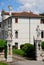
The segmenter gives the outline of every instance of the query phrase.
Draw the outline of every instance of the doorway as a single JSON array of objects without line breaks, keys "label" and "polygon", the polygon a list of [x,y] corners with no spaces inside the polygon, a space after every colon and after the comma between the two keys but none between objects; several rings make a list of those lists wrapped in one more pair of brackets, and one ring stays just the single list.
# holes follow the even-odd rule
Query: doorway
[{"label": "doorway", "polygon": [[15,49],[18,49],[18,43],[16,41],[15,45]]}]

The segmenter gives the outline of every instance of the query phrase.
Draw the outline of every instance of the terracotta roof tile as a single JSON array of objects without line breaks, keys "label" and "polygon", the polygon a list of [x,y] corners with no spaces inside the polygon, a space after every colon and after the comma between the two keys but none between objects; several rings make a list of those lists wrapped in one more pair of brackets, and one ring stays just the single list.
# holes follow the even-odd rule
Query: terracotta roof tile
[{"label": "terracotta roof tile", "polygon": [[[29,17],[44,17],[44,16],[38,15],[39,14],[35,14],[32,12],[20,12],[18,13],[12,12],[12,16],[18,16]],[[5,15],[9,15],[9,12],[4,12]]]}]

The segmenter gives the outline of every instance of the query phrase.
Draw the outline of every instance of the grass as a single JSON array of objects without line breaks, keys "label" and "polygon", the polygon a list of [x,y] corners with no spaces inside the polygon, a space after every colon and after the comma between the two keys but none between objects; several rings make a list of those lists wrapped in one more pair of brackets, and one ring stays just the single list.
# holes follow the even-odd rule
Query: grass
[{"label": "grass", "polygon": [[13,49],[13,54],[15,54],[19,55],[24,56],[25,53],[23,53],[25,52],[20,49]]},{"label": "grass", "polygon": [[9,65],[7,63],[1,62],[0,61],[0,65]]}]

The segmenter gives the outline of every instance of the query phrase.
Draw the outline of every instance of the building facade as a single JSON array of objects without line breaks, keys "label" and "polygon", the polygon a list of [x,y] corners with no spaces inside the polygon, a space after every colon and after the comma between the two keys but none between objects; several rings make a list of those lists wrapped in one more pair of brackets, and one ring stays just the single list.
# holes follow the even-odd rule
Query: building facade
[{"label": "building facade", "polygon": [[[40,55],[41,54],[41,50],[38,49],[38,44],[41,43],[42,40],[43,42],[44,38],[44,16],[39,15],[35,14],[32,12],[22,12],[18,13],[12,12],[5,12],[4,9],[1,13],[2,19],[2,21],[0,25],[0,31],[1,35],[0,33],[0,39],[8,40],[7,41],[7,45],[9,50],[8,51],[7,59],[8,57],[7,61],[10,60],[12,61],[12,46],[16,45],[15,46],[15,48],[21,49],[20,48],[21,43],[22,44],[29,43],[33,44],[36,43],[37,54],[37,60],[41,60],[42,59]],[[11,14],[10,15],[10,13],[11,13]],[[37,41],[38,42],[36,42],[36,41]],[[40,49],[41,49],[41,48],[40,47]]]},{"label": "building facade", "polygon": [[11,13],[11,14],[10,16],[9,12],[2,11],[2,23],[1,21],[2,25],[1,27],[2,31],[2,38],[6,40],[7,40],[10,33],[10,38],[12,41],[12,45],[14,45],[18,48],[20,48],[20,45],[25,43],[29,43],[34,44],[34,42],[33,38],[37,38],[37,32],[36,29],[38,25],[41,31],[40,34],[39,38],[40,37],[42,41],[44,38],[44,16],[39,15],[35,14],[31,13],[33,12],[28,12],[14,13],[15,12]]}]

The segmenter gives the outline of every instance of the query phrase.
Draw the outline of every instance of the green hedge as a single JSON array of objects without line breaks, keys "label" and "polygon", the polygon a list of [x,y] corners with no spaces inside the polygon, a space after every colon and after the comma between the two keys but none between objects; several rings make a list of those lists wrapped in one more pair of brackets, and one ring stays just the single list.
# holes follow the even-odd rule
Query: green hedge
[{"label": "green hedge", "polygon": [[6,41],[4,40],[0,40],[0,48],[4,48],[4,47],[6,43]]},{"label": "green hedge", "polygon": [[4,49],[5,57],[6,59],[7,57],[7,41],[5,40],[0,40],[0,50]]},{"label": "green hedge", "polygon": [[13,49],[12,53],[13,51],[13,54],[15,54],[19,55],[24,56],[24,51],[20,49]]},{"label": "green hedge", "polygon": [[22,49],[25,53],[25,56],[35,59],[35,52],[34,45],[33,45],[29,43],[25,43],[22,48]]},{"label": "green hedge", "polygon": [[0,62],[0,65],[8,65],[8,64],[4,62]]},{"label": "green hedge", "polygon": [[20,47],[20,49],[22,49],[24,45],[25,44],[21,44]]},{"label": "green hedge", "polygon": [[44,41],[42,41],[41,44],[42,49],[44,49]]}]

